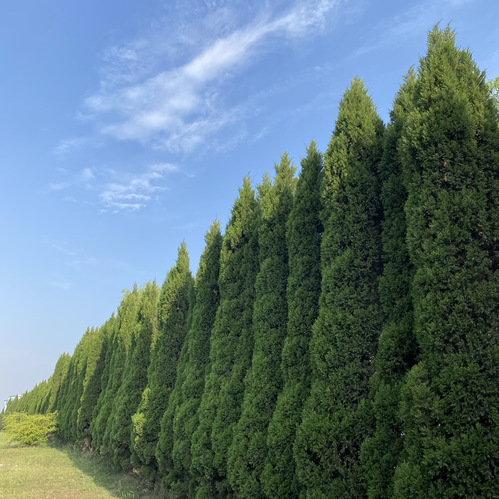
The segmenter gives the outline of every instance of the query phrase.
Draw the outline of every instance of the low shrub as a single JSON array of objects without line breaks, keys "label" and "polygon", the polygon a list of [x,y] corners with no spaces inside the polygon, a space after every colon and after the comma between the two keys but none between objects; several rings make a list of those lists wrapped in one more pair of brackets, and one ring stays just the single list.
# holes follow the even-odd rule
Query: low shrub
[{"label": "low shrub", "polygon": [[26,446],[45,445],[50,434],[56,430],[57,413],[53,413],[45,415],[40,414],[30,415],[23,413],[13,413],[4,415],[3,422],[4,431],[10,439]]}]

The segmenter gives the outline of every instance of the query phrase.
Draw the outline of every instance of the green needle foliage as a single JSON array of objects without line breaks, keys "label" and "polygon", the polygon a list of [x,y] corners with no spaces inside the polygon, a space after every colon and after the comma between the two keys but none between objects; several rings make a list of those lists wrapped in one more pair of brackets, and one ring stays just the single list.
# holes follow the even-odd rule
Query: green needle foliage
[{"label": "green needle foliage", "polygon": [[58,412],[58,428],[57,430],[58,436],[64,440],[69,440],[76,435],[76,414],[74,418],[75,430],[73,433],[68,429],[73,420],[73,406],[77,409],[79,405],[77,401],[81,395],[75,394],[77,379],[77,366],[80,360],[81,341],[76,347],[69,364],[68,368],[68,372],[61,387],[60,395],[56,409]]},{"label": "green needle foliage", "polygon": [[102,372],[104,366],[105,352],[104,348],[105,344],[104,331],[100,329],[93,330],[86,347],[87,353],[85,375],[83,382],[83,389],[80,401],[80,405],[77,415],[77,436],[80,441],[90,435],[90,426],[92,417],[92,413],[100,393],[100,380]]},{"label": "green needle foliage", "polygon": [[118,390],[115,398],[112,412],[108,423],[110,448],[113,456],[114,462],[124,470],[128,470],[131,466],[130,453],[132,422],[131,418],[137,409],[141,399],[142,393],[147,383],[147,372],[149,364],[152,338],[157,335],[157,311],[160,288],[153,282],[146,285],[141,291],[136,320],[133,329],[130,352],[126,359],[125,368],[121,385]]},{"label": "green needle foliage", "polygon": [[90,420],[93,406],[98,396],[94,374],[102,351],[103,341],[103,332],[99,329],[89,329],[80,340],[70,361],[67,374],[61,387],[61,395],[60,404],[57,408],[59,412],[58,421],[58,435],[63,439],[70,442],[82,441],[85,436],[90,425]]},{"label": "green needle foliage", "polygon": [[475,64],[470,53],[455,46],[455,34],[448,28],[442,31],[435,27],[429,35],[427,55],[420,60],[415,106],[406,119],[403,148],[403,166],[407,180],[408,200],[406,205],[408,250],[415,272],[412,289],[414,303],[415,333],[421,350],[420,361],[410,372],[402,393],[401,413],[404,436],[404,460],[396,469],[394,489],[396,497],[418,496],[447,497],[492,497],[499,492],[496,475],[499,464],[499,392],[497,388],[499,365],[499,138],[497,127],[497,111],[482,73]]},{"label": "green needle foliage", "polygon": [[412,298],[410,291],[413,273],[406,244],[406,218],[404,208],[407,198],[399,151],[406,114],[412,109],[414,96],[415,75],[412,69],[395,100],[390,123],[385,134],[384,151],[380,169],[382,188],[381,196],[384,214],[382,230],[383,254],[383,274],[380,280],[379,291],[385,317],[385,323],[380,336],[377,356],[375,360],[375,372],[371,381],[371,392],[376,426],[374,435],[367,439],[362,446],[362,457],[369,497],[383,498],[393,496],[393,473],[398,462],[403,443],[401,425],[398,415],[400,399],[400,390],[408,370],[416,363],[417,345],[413,331],[413,321]]},{"label": "green needle foliage", "polygon": [[495,103],[497,109],[499,112],[499,77],[496,77],[496,78],[487,82],[487,85],[490,91],[491,95],[492,98]]},{"label": "green needle foliage", "polygon": [[289,274],[287,287],[288,307],[287,335],[284,343],[281,368],[284,385],[282,392],[278,398],[276,408],[269,426],[267,442],[268,454],[262,480],[264,491],[268,497],[281,498],[298,497],[301,486],[296,475],[293,453],[293,445],[297,427],[300,423],[303,405],[309,394],[312,371],[310,361],[309,349],[312,327],[318,315],[318,304],[321,284],[320,263],[320,248],[322,228],[320,217],[321,201],[320,188],[322,180],[323,166],[322,156],[317,150],[315,142],[312,142],[307,150],[307,157],[301,161],[301,170],[297,185],[293,206],[288,219],[286,237],[289,256]]},{"label": "green needle foliage", "polygon": [[137,285],[134,285],[133,291],[126,294],[118,311],[117,320],[117,343],[116,356],[111,360],[112,362],[109,380],[104,404],[99,415],[104,429],[100,453],[111,458],[113,457],[113,450],[111,440],[112,436],[111,429],[115,405],[118,400],[118,392],[122,384],[125,373],[126,360],[130,353],[133,332],[136,326],[140,295]]},{"label": "green needle foliage", "polygon": [[279,165],[275,165],[276,176],[272,185],[267,175],[259,189],[261,220],[259,231],[259,253],[260,267],[255,286],[256,293],[253,315],[254,348],[251,367],[245,380],[245,389],[240,419],[234,432],[233,441],[228,453],[228,473],[231,485],[239,497],[259,497],[263,495],[260,480],[267,454],[267,429],[273,414],[277,397],[282,387],[282,378],[280,368],[282,348],[287,329],[287,310],[286,291],[288,275],[288,255],[286,239],[286,225],[293,202],[293,196],[296,184],[295,171],[287,154],[283,154]]},{"label": "green needle foliage", "polygon": [[93,418],[90,429],[92,437],[92,446],[102,454],[113,456],[109,446],[109,437],[108,424],[112,411],[115,398],[122,381],[126,359],[131,342],[131,336],[136,318],[138,303],[138,290],[136,284],[131,292],[126,290],[116,317],[112,316],[107,324],[107,336],[108,340],[107,349],[101,381],[101,390],[96,407],[93,412]]},{"label": "green needle foliage", "polygon": [[189,470],[191,462],[191,438],[197,424],[196,415],[203,391],[205,370],[209,359],[210,336],[220,299],[219,284],[220,254],[223,240],[218,219],[211,226],[205,237],[206,246],[201,257],[195,285],[195,300],[192,313],[191,325],[184,344],[178,366],[176,384],[164,420],[166,424],[162,427],[156,454],[163,479],[163,488],[176,490],[180,494],[187,495],[189,484]]},{"label": "green needle foliage", "polygon": [[104,367],[101,376],[101,384],[99,396],[96,405],[93,410],[92,419],[90,426],[90,431],[92,438],[92,448],[99,451],[102,443],[106,426],[105,425],[106,420],[104,416],[109,416],[102,409],[106,404],[106,400],[109,395],[107,390],[111,388],[110,382],[110,377],[114,363],[118,341],[117,320],[114,313],[102,327],[104,338],[103,352],[105,350]]},{"label": "green needle foliage", "polygon": [[43,412],[41,408],[45,399],[49,396],[50,388],[48,381],[43,381],[35,386],[32,390],[24,393],[21,397],[17,396],[8,403],[7,412],[23,412],[29,414],[34,414]]},{"label": "green needle foliage", "polygon": [[63,353],[59,358],[54,369],[54,374],[50,377],[49,382],[50,388],[47,396],[44,405],[43,413],[52,412],[55,410],[57,397],[61,386],[67,374],[71,357],[68,353]]},{"label": "green needle foliage", "polygon": [[361,444],[366,436],[369,423],[365,408],[382,319],[378,293],[378,281],[381,269],[381,212],[378,173],[383,125],[362,81],[354,79],[342,99],[334,133],[325,158],[323,195],[324,211],[324,232],[321,251],[322,263],[322,286],[319,315],[314,327],[311,348],[311,355],[314,373],[310,396],[307,400],[295,443],[295,453],[298,474],[311,496],[358,497],[364,494],[360,478],[359,454]]},{"label": "green needle foliage", "polygon": [[132,417],[133,422],[132,431],[132,462],[146,476],[157,477],[157,464],[155,453],[161,427],[161,420],[168,406],[169,397],[175,385],[178,361],[188,328],[188,317],[193,284],[193,278],[189,268],[189,258],[185,243],[181,243],[176,264],[169,272],[163,285],[159,296],[158,315],[158,334],[153,340],[147,385],[142,395],[141,401],[137,411]]},{"label": "green needle foliage", "polygon": [[[206,372],[205,385],[197,416],[190,419],[191,447],[191,472],[192,480],[191,489],[196,491],[196,496],[208,498],[217,496],[217,489],[227,489],[225,473],[221,476],[215,468],[211,437],[214,423],[221,400],[221,389],[230,379],[237,359],[238,363],[250,360],[252,345],[252,315],[255,292],[255,281],[258,270],[258,241],[257,236],[259,213],[254,191],[251,186],[250,180],[247,176],[232,209],[232,215],[226,229],[220,257],[220,275],[219,279],[220,301],[211,335],[209,363]],[[230,402],[229,409],[231,417],[226,427],[228,433],[238,418],[242,401],[242,390]],[[240,365],[235,376],[244,376],[244,366]],[[249,349],[246,358],[242,358],[242,349]],[[229,432],[227,442],[231,437]]]}]

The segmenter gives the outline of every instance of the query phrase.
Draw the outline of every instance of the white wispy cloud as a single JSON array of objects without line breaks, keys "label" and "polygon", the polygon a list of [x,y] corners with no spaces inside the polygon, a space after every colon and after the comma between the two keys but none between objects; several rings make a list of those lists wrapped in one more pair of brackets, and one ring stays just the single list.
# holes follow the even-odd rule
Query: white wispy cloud
[{"label": "white wispy cloud", "polygon": [[54,250],[59,253],[67,257],[73,258],[76,256],[76,252],[68,246],[69,245],[65,242],[59,243],[61,242],[49,242],[49,246]]},{"label": "white wispy cloud", "polygon": [[84,168],[72,173],[64,172],[67,179],[47,185],[47,192],[65,192],[64,201],[76,203],[81,196],[72,195],[84,190],[86,194],[84,203],[101,206],[103,211],[134,211],[144,207],[161,191],[166,190],[165,181],[165,176],[179,171],[178,166],[167,162],[159,162],[148,165],[143,171],[135,172],[122,170],[118,171],[112,168]]},{"label": "white wispy cloud", "polygon": [[87,145],[91,140],[87,137],[75,137],[61,140],[53,150],[53,152],[56,156],[61,157],[67,156],[68,154],[81,149]]},{"label": "white wispy cloud", "polygon": [[[216,7],[209,9],[206,3],[190,3],[190,9],[204,8],[204,17],[218,18],[218,32],[208,32],[205,39],[201,39],[202,26],[191,25],[183,26],[183,32],[194,33],[199,51],[185,42],[187,57],[180,61],[168,52],[168,46],[160,43],[159,47],[150,41],[157,42],[153,34],[106,51],[100,89],[84,101],[90,115],[101,120],[101,132],[121,140],[130,140],[175,152],[190,152],[221,130],[245,117],[245,111],[252,112],[243,103],[227,104],[222,96],[222,85],[250,66],[261,54],[273,49],[279,40],[313,36],[334,24],[342,0],[301,0],[275,14],[266,7],[253,13],[252,22],[244,24],[224,2],[209,2]],[[166,54],[167,64],[161,66],[157,60]],[[130,206],[140,207],[140,199]],[[141,55],[148,53],[148,57],[144,60]]]},{"label": "white wispy cloud", "polygon": [[70,176],[70,178],[63,181],[51,183],[47,187],[49,191],[60,191],[65,190],[72,187],[84,187],[91,190],[93,184],[96,179],[95,175],[91,168],[86,167],[75,172],[71,173],[66,171],[64,172],[66,176]]},{"label": "white wispy cloud", "polygon": [[166,188],[162,182],[166,174],[174,172],[178,170],[178,166],[168,163],[157,163],[148,167],[147,171],[139,174],[133,174],[119,173],[119,181],[107,183],[100,192],[99,198],[104,207],[103,212],[110,211],[116,212],[123,211],[136,211],[144,207],[153,197],[153,195],[159,191],[164,191]]},{"label": "white wispy cloud", "polygon": [[90,168],[83,168],[78,174],[77,180],[84,183],[90,182],[95,179],[95,176]]},{"label": "white wispy cloud", "polygon": [[57,183],[52,183],[48,185],[48,189],[51,190],[58,191],[63,190],[70,186],[72,184],[68,182],[55,182]]}]

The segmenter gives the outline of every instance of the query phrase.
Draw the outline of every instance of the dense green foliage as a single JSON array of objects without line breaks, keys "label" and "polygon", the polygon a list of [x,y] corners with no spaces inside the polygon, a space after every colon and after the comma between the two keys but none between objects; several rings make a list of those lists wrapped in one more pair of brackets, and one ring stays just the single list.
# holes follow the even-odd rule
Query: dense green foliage
[{"label": "dense green foliage", "polygon": [[261,218],[258,235],[260,268],[255,283],[255,301],[253,311],[253,325],[254,345],[251,366],[244,383],[244,397],[239,421],[235,430],[228,458],[228,472],[231,485],[240,497],[257,497],[262,495],[260,476],[263,469],[267,453],[266,440],[268,426],[271,420],[277,396],[282,386],[280,367],[281,352],[286,332],[287,315],[286,291],[288,272],[288,256],[286,240],[286,224],[293,201],[293,196],[296,180],[294,176],[295,169],[292,165],[288,155],[284,154],[279,165],[275,165],[276,176],[272,185],[267,175],[259,189],[259,195]]},{"label": "dense green foliage", "polygon": [[395,101],[390,123],[385,134],[383,158],[380,167],[380,176],[382,183],[381,199],[383,207],[384,219],[382,224],[383,272],[379,284],[380,300],[383,308],[385,319],[379,340],[378,351],[375,361],[375,371],[371,381],[371,399],[375,425],[371,436],[364,441],[361,453],[363,462],[364,476],[369,497],[389,498],[393,493],[393,474],[401,452],[403,442],[398,410],[401,386],[408,369],[414,365],[417,352],[417,345],[413,331],[413,315],[410,288],[413,270],[409,257],[406,242],[406,217],[404,208],[407,198],[399,152],[405,116],[413,103],[414,72],[410,72]]},{"label": "dense green foliage", "polygon": [[136,413],[132,417],[133,422],[132,433],[132,458],[134,465],[147,475],[155,476],[157,468],[156,451],[161,427],[164,414],[167,409],[170,395],[175,385],[178,360],[188,328],[188,317],[190,305],[193,280],[189,267],[189,258],[185,243],[181,243],[176,264],[169,272],[164,283],[159,296],[158,311],[158,332],[152,343],[151,356],[147,377],[147,384]]},{"label": "dense green foliage", "polygon": [[401,415],[404,434],[404,457],[397,467],[394,484],[396,497],[406,497],[416,490],[426,491],[433,496],[492,496],[498,492],[497,471],[499,460],[499,392],[497,383],[499,378],[499,135],[497,125],[497,112],[485,82],[485,76],[476,66],[469,52],[455,48],[454,34],[449,28],[441,32],[436,29],[429,34],[428,53],[420,62],[418,79],[415,84],[415,106],[407,115],[402,164],[407,185],[407,246],[414,269],[412,292],[414,303],[414,332],[421,350],[420,360],[410,372],[402,390]]},{"label": "dense green foliage", "polygon": [[[197,415],[197,426],[193,433],[191,442],[193,486],[197,488],[197,495],[201,497],[212,497],[228,489],[225,460],[215,457],[226,453],[231,442],[233,429],[239,418],[243,392],[242,383],[250,362],[253,345],[252,320],[255,281],[258,268],[258,242],[257,235],[259,216],[257,202],[249,178],[245,178],[232,210],[232,215],[227,227],[220,256],[220,274],[219,281],[220,301],[211,335],[209,363],[205,380],[205,385]],[[220,434],[215,435],[212,430],[217,423]]]},{"label": "dense green foliage", "polygon": [[496,77],[495,79],[488,82],[487,84],[489,89],[491,93],[491,97],[492,97],[495,103],[498,110],[499,110],[499,77]]},{"label": "dense green foliage", "polygon": [[[106,423],[109,416],[110,410],[109,400],[112,400],[113,396],[117,389],[113,384],[113,378],[114,368],[117,362],[117,355],[121,349],[118,341],[117,320],[114,314],[109,319],[102,328],[104,335],[104,343],[103,347],[104,359],[104,366],[101,375],[101,390],[95,407],[93,411],[93,418],[91,423],[90,430],[92,437],[92,447],[100,451],[103,440],[106,427]],[[124,300],[123,300],[119,310],[123,310]]]},{"label": "dense green foliage", "polygon": [[87,436],[91,420],[93,408],[99,395],[100,374],[98,369],[99,361],[103,351],[104,335],[103,329],[92,329],[87,331],[78,345],[69,363],[68,372],[60,388],[61,396],[56,402],[56,407],[59,413],[58,418],[58,432],[64,439],[75,440]]},{"label": "dense green foliage", "polygon": [[42,445],[46,444],[49,435],[56,430],[57,413],[39,414],[29,415],[25,413],[20,413],[14,412],[5,415],[2,422],[3,429],[9,438],[14,441],[27,446]]},{"label": "dense green foliage", "polygon": [[115,397],[111,414],[107,424],[109,431],[109,446],[112,450],[114,462],[126,470],[130,467],[130,438],[132,426],[131,418],[138,406],[144,389],[147,383],[147,372],[149,361],[151,342],[157,331],[157,310],[159,294],[159,289],[155,282],[147,284],[141,292],[139,306],[133,331],[129,355],[127,357],[122,382]]},{"label": "dense green foliage", "polygon": [[218,221],[209,228],[195,281],[189,269],[189,257],[184,243],[161,289],[153,282],[125,293],[117,312],[102,327],[88,329],[71,355],[61,355],[50,378],[9,402],[1,424],[17,423],[25,437],[35,421],[58,411],[58,437],[112,459],[115,465],[149,479],[165,497],[313,498],[318,497],[498,497],[499,453],[499,111],[494,80],[488,82],[467,51],[456,48],[454,32],[436,28],[429,34],[427,55],[409,73],[395,99],[386,130],[362,81],[355,78],[343,97],[332,136],[324,158],[312,141],[297,180],[287,154],[283,155],[273,180],[266,174],[256,196],[249,178],[244,179],[222,239]]},{"label": "dense green foliage", "polygon": [[209,356],[209,346],[210,334],[220,300],[218,285],[222,239],[219,222],[215,221],[205,237],[206,247],[201,257],[195,285],[195,302],[193,306],[190,328],[187,334],[178,364],[176,385],[171,395],[167,411],[164,416],[156,454],[165,487],[185,492],[188,487],[189,478],[191,437],[196,425],[196,416],[204,386],[204,375]]},{"label": "dense green foliage", "polygon": [[318,305],[321,282],[320,265],[320,248],[322,225],[319,214],[321,206],[320,189],[323,161],[314,141],[307,150],[307,156],[302,162],[293,207],[288,218],[286,235],[288,248],[289,274],[287,286],[288,313],[287,334],[283,347],[281,369],[284,386],[277,403],[268,431],[267,443],[268,453],[264,475],[262,479],[263,488],[269,497],[292,497],[298,495],[301,485],[296,474],[293,453],[293,444],[297,427],[300,422],[303,405],[309,394],[311,375],[309,348],[312,327],[318,313]]},{"label": "dense green foliage", "polygon": [[363,493],[359,465],[359,451],[370,423],[365,403],[368,393],[382,320],[378,291],[378,278],[381,271],[381,249],[380,230],[381,212],[378,173],[383,125],[361,80],[355,78],[342,100],[336,125],[325,159],[323,197],[324,208],[323,213],[324,232],[321,246],[322,278],[319,315],[314,327],[311,345],[311,358],[314,372],[310,395],[305,405],[302,422],[298,430],[295,445],[298,475],[312,495],[360,497]]}]

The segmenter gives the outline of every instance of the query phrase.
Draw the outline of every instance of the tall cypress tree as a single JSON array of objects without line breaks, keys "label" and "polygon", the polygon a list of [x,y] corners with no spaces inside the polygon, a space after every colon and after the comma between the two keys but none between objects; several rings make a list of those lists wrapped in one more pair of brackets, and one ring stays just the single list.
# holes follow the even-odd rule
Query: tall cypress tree
[{"label": "tall cypress tree", "polygon": [[323,196],[324,208],[324,232],[321,249],[322,267],[322,284],[319,315],[313,329],[311,352],[314,375],[310,395],[305,405],[302,422],[298,430],[294,449],[298,473],[310,496],[358,497],[364,493],[360,483],[359,456],[361,443],[367,435],[365,401],[369,392],[369,380],[373,372],[373,363],[382,322],[378,291],[378,280],[381,269],[380,202],[378,173],[383,125],[362,81],[355,78],[341,100],[337,123],[325,158]]},{"label": "tall cypress tree", "polygon": [[417,353],[417,345],[413,331],[413,321],[412,298],[410,291],[413,272],[406,244],[406,218],[404,208],[407,198],[407,194],[400,159],[400,145],[406,116],[413,106],[414,95],[415,73],[411,70],[395,100],[390,123],[385,134],[383,156],[380,168],[382,187],[381,195],[384,217],[382,227],[383,259],[383,274],[380,280],[379,290],[385,318],[385,322],[379,340],[378,352],[375,361],[375,372],[371,381],[371,396],[376,424],[375,433],[364,442],[362,448],[362,457],[365,480],[367,484],[369,497],[385,498],[393,496],[393,474],[399,458],[403,443],[401,425],[398,415],[400,399],[400,390],[407,371],[415,364]]},{"label": "tall cypress tree", "polygon": [[129,355],[132,341],[132,337],[137,321],[137,315],[140,298],[140,293],[136,284],[131,292],[127,293],[122,303],[119,308],[117,318],[117,346],[114,357],[112,359],[114,362],[111,367],[109,382],[105,401],[100,413],[101,423],[104,427],[102,442],[100,449],[101,454],[113,457],[112,436],[112,421],[114,417],[116,405],[118,402],[118,393],[123,381],[125,373],[126,360]]},{"label": "tall cypress tree", "polygon": [[105,350],[104,367],[101,376],[101,390],[92,414],[92,420],[90,424],[90,432],[92,439],[92,449],[99,451],[103,440],[105,429],[105,421],[103,408],[106,402],[106,397],[109,395],[107,391],[110,386],[109,382],[115,356],[116,352],[118,335],[117,328],[117,320],[114,312],[102,327],[104,334],[104,343],[103,350]]},{"label": "tall cypress tree", "polygon": [[[258,269],[258,241],[257,236],[259,213],[254,191],[251,186],[250,178],[246,177],[232,210],[232,215],[225,232],[220,259],[220,275],[219,279],[220,303],[211,335],[209,363],[206,372],[205,384],[197,416],[191,419],[191,456],[192,490],[196,489],[196,496],[207,498],[216,496],[219,489],[227,490],[225,472],[221,476],[214,463],[214,454],[211,437],[213,425],[220,405],[221,387],[230,379],[237,354],[242,348],[252,350],[252,313],[255,294],[255,280]],[[231,420],[226,429],[230,431],[239,413],[242,400],[242,393],[237,393],[230,402]],[[248,358],[252,353],[247,353]]]},{"label": "tall cypress tree", "polygon": [[82,441],[87,434],[90,423],[93,405],[97,399],[99,389],[94,380],[94,375],[102,349],[103,341],[103,332],[99,329],[92,328],[87,330],[78,344],[70,361],[67,374],[58,407],[59,412],[58,421],[58,433],[61,438],[70,442]]},{"label": "tall cypress tree", "polygon": [[59,358],[54,369],[54,371],[49,381],[50,385],[50,389],[45,403],[43,412],[48,413],[55,411],[57,398],[61,387],[67,374],[71,357],[68,353],[63,353]]},{"label": "tall cypress tree", "polygon": [[300,162],[302,167],[297,184],[293,207],[288,219],[286,236],[289,255],[289,274],[287,287],[288,307],[287,335],[283,347],[281,368],[284,385],[282,393],[278,397],[276,408],[269,426],[267,442],[269,451],[262,480],[264,491],[268,497],[285,498],[298,496],[301,487],[296,475],[293,454],[293,444],[297,427],[300,423],[303,405],[309,394],[311,378],[311,368],[309,350],[312,327],[317,317],[321,282],[320,271],[320,248],[322,225],[320,218],[321,198],[320,189],[323,163],[321,154],[317,150],[316,145],[313,141],[307,150],[307,157]]},{"label": "tall cypress tree", "polygon": [[182,243],[178,251],[178,257],[175,266],[170,270],[164,283],[159,297],[158,314],[158,334],[153,340],[147,385],[142,395],[141,401],[136,413],[132,417],[133,422],[132,431],[132,460],[144,475],[157,478],[157,464],[155,453],[161,427],[161,420],[168,406],[169,397],[175,385],[178,361],[187,331],[193,278],[189,268],[189,258],[185,243]]},{"label": "tall cypress tree", "polygon": [[429,34],[427,55],[420,61],[417,83],[415,109],[407,116],[403,146],[403,167],[407,181],[408,199],[406,204],[408,249],[415,272],[412,290],[414,303],[415,333],[421,350],[420,361],[410,372],[402,392],[401,414],[404,434],[404,460],[396,469],[394,490],[397,497],[419,496],[450,497],[492,497],[499,492],[496,473],[499,465],[499,393],[497,386],[499,371],[499,141],[496,110],[485,82],[485,76],[476,66],[469,51],[456,49],[454,33],[448,28],[440,32],[437,27]]},{"label": "tall cypress tree", "polygon": [[222,240],[219,221],[217,219],[211,226],[205,237],[206,246],[201,257],[195,285],[195,296],[190,327],[180,356],[175,387],[170,397],[168,408],[164,416],[156,454],[164,488],[176,490],[180,495],[187,495],[189,482],[190,454],[191,439],[196,423],[192,421],[195,416],[201,397],[204,384],[204,374],[209,355],[210,334],[220,300],[220,296],[218,283]]},{"label": "tall cypress tree", "polygon": [[85,376],[82,382],[82,394],[79,401],[79,407],[77,413],[77,435],[80,440],[90,436],[90,426],[92,418],[93,409],[99,397],[101,386],[100,379],[104,365],[106,343],[105,342],[105,330],[99,328],[91,331],[91,334],[88,340],[86,348],[86,361]]},{"label": "tall cypress tree", "polygon": [[116,394],[121,384],[127,355],[131,342],[131,336],[136,319],[138,290],[135,284],[132,292],[126,291],[120,304],[116,317],[112,316],[108,325],[108,344],[101,381],[101,392],[93,413],[93,418],[90,428],[92,439],[92,446],[102,454],[111,454],[108,444],[110,435],[108,429],[108,422],[111,415]]},{"label": "tall cypress tree", "polygon": [[261,210],[261,221],[259,231],[259,253],[260,267],[255,286],[256,294],[253,316],[254,347],[251,367],[245,380],[245,388],[241,416],[234,431],[233,441],[229,450],[227,467],[230,483],[240,497],[259,497],[263,495],[260,480],[267,454],[267,431],[282,384],[280,365],[283,343],[286,335],[287,319],[287,309],[286,292],[288,273],[288,254],[286,240],[286,224],[292,205],[296,179],[294,175],[296,168],[292,166],[288,155],[284,154],[279,165],[275,165],[276,174],[273,185],[266,179],[259,190]]},{"label": "tall cypress tree", "polygon": [[77,345],[71,359],[60,400],[58,410],[58,426],[57,430],[59,437],[68,442],[75,442],[77,433],[76,420],[77,422],[77,412],[79,408],[79,402],[83,389],[83,380],[85,376],[86,365],[85,350],[85,346],[90,330],[87,331]]},{"label": "tall cypress tree", "polygon": [[152,338],[157,335],[157,310],[159,294],[159,287],[154,283],[148,283],[141,291],[136,320],[132,336],[130,352],[126,359],[125,368],[122,382],[115,397],[113,409],[108,422],[110,445],[114,462],[124,470],[130,469],[130,458],[131,432],[132,422],[131,417],[137,409],[141,399],[142,393],[146,386]]}]

